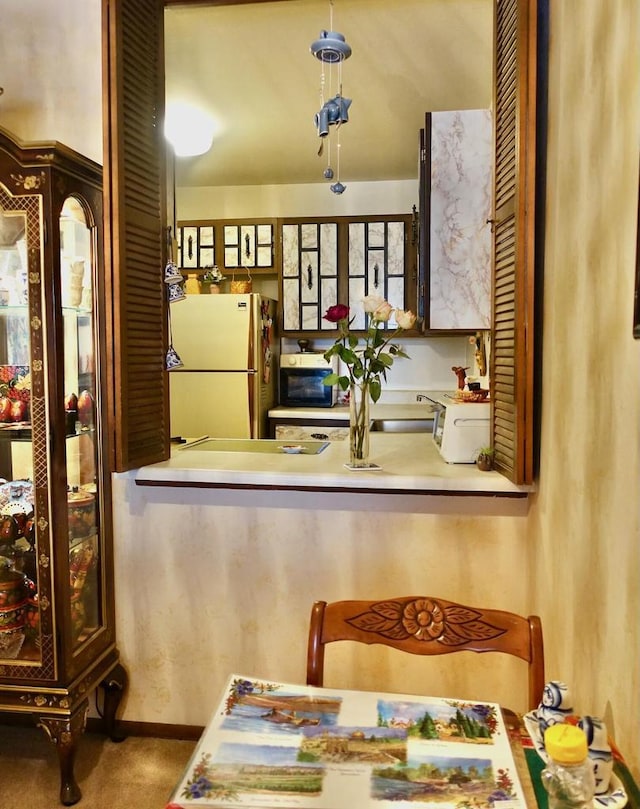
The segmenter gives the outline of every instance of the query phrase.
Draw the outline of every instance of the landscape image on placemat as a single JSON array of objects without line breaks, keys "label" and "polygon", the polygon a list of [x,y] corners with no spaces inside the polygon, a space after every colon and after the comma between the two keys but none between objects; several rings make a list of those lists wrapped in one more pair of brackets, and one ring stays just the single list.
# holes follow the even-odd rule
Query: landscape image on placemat
[{"label": "landscape image on placemat", "polygon": [[298,760],[306,762],[344,763],[391,764],[407,761],[406,731],[399,728],[367,727],[360,726],[354,727],[307,727],[304,731]]},{"label": "landscape image on placemat", "polygon": [[181,796],[189,799],[206,798],[227,801],[237,800],[240,794],[282,793],[309,797],[321,794],[324,769],[320,764],[299,764],[297,760],[298,748],[267,745],[224,743],[219,748],[213,760],[211,754],[205,753],[196,762],[190,777],[183,789]]},{"label": "landscape image on placemat", "polygon": [[378,725],[382,727],[405,729],[410,739],[475,744],[493,744],[493,736],[498,726],[495,707],[489,704],[470,703],[453,700],[437,700],[432,703],[403,701],[389,701],[379,700],[378,705]]},{"label": "landscape image on placemat", "polygon": [[305,727],[335,725],[342,701],[340,697],[312,697],[306,688],[285,688],[277,684],[238,678],[232,682],[225,704],[224,717],[221,727],[225,730],[235,730],[262,733],[290,735],[300,735]]},{"label": "landscape image on placemat", "polygon": [[512,781],[507,770],[499,769],[496,777],[490,759],[435,755],[426,749],[422,752],[412,749],[408,762],[404,766],[375,767],[372,772],[371,795],[375,800],[394,801],[407,801],[434,804],[450,804],[457,807],[488,807],[499,801],[509,800],[515,797]]}]

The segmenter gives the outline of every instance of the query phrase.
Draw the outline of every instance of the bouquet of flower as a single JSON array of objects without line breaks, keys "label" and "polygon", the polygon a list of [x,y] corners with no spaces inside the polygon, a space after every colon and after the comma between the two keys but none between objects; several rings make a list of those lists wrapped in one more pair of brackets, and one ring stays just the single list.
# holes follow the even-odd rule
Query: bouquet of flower
[{"label": "bouquet of flower", "polygon": [[[342,376],[336,373],[330,374],[324,378],[324,385],[338,384],[343,391],[351,385],[357,385],[368,390],[373,402],[378,401],[381,393],[381,379],[386,380],[386,373],[396,357],[409,358],[402,348],[391,341],[403,330],[411,329],[416,321],[416,315],[411,312],[393,308],[385,299],[377,295],[368,295],[363,300],[364,312],[369,314],[369,322],[363,346],[357,336],[349,330],[354,318],[349,321],[349,306],[340,304],[330,307],[324,315],[325,320],[337,324],[340,334],[333,346],[323,354],[327,362],[336,354],[346,367],[348,376]],[[397,327],[392,333],[380,327],[389,320],[394,311]]]},{"label": "bouquet of flower", "polygon": [[219,284],[226,279],[222,274],[218,267],[215,265],[212,267],[207,269],[203,275],[203,281],[214,284]]}]

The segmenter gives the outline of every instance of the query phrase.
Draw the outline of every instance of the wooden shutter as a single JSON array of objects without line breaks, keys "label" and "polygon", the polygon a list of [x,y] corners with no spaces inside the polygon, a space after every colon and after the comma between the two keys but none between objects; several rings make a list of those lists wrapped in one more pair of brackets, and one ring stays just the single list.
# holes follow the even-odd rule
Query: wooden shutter
[{"label": "wooden shutter", "polygon": [[534,306],[536,106],[536,80],[537,0],[496,0],[495,39],[495,171],[493,269],[493,336],[491,372],[493,397],[492,426],[496,468],[516,484],[525,484],[533,481]]},{"label": "wooden shutter", "polygon": [[163,0],[103,0],[103,58],[105,135],[105,210],[108,226],[105,233],[105,262],[107,269],[107,292],[113,303],[113,317],[108,341],[111,377],[110,408],[115,451],[114,469],[124,471],[169,457],[168,382],[164,361],[167,345],[167,306],[163,273],[166,256],[165,237],[166,213],[165,149],[162,129],[164,113],[164,81]]}]

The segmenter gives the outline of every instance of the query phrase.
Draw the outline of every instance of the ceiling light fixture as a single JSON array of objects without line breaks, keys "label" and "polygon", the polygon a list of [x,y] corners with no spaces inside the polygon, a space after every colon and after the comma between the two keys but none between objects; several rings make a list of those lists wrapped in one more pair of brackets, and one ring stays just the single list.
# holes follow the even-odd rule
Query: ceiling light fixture
[{"label": "ceiling light fixture", "polygon": [[197,156],[205,153],[212,147],[214,130],[214,121],[205,111],[198,107],[184,102],[169,102],[166,108],[164,132],[166,138],[172,145],[175,155],[179,157]]},{"label": "ceiling light fixture", "polygon": [[[334,172],[331,165],[332,157],[331,138],[332,126],[336,133],[336,182],[329,187],[334,194],[342,194],[346,188],[340,181],[340,130],[342,125],[349,122],[348,113],[352,100],[344,97],[342,89],[342,62],[350,57],[352,51],[342,34],[332,30],[323,30],[310,47],[311,53],[321,61],[320,108],[314,119],[318,134],[321,139],[318,156],[322,156],[324,152],[324,142],[327,141],[327,166],[323,174],[324,178],[330,180],[334,178]],[[330,0],[330,29],[333,29],[333,1]]]}]

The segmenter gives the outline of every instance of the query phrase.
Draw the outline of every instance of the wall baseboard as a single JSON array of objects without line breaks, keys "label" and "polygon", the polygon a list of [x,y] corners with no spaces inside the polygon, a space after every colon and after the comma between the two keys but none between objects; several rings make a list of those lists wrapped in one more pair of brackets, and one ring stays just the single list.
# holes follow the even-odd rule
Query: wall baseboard
[{"label": "wall baseboard", "polygon": [[[205,727],[200,726],[154,723],[119,720],[116,727],[125,737],[132,736],[178,740],[198,741]],[[5,714],[0,721],[0,726],[36,727],[34,715],[12,714]],[[104,733],[104,721],[99,718],[88,718],[86,731],[94,733]]]}]

